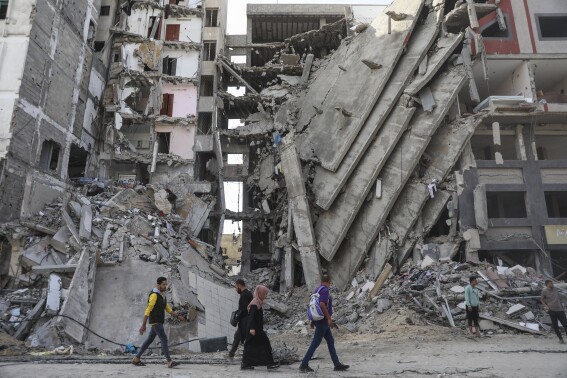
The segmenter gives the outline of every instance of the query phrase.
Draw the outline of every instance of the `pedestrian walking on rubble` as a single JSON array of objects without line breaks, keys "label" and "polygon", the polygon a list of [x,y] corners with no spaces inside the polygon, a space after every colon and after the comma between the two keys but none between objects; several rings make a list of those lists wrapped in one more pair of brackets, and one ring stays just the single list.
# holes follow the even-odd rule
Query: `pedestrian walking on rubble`
[{"label": "pedestrian walking on rubble", "polygon": [[469,279],[470,284],[465,287],[465,293],[466,315],[468,323],[468,327],[470,332],[480,338],[479,313],[479,291],[477,287],[477,278],[472,275]]},{"label": "pedestrian walking on rubble", "polygon": [[333,310],[332,305],[332,298],[330,292],[331,281],[328,275],[322,275],[321,284],[313,294],[318,294],[318,302],[323,316],[322,320],[311,321],[311,328],[315,328],[313,339],[303,359],[299,368],[300,372],[307,373],[314,371],[308,364],[316,350],[319,346],[323,338],[326,340],[328,348],[334,367],[334,371],[343,371],[351,367],[340,362],[335,349],[334,340],[331,330],[335,326],[332,319]]},{"label": "pedestrian walking on rubble", "polygon": [[148,320],[151,328],[147,338],[142,345],[137,355],[133,358],[132,363],[137,366],[146,366],[141,360],[142,355],[154,340],[156,335],[160,338],[161,344],[161,349],[163,354],[167,360],[167,367],[171,368],[179,364],[171,359],[168,346],[168,340],[164,330],[165,312],[166,310],[171,316],[183,321],[184,317],[174,312],[167,302],[165,294],[168,285],[166,277],[159,277],[157,280],[157,287],[153,289],[148,298],[148,304],[144,315],[143,322],[139,330],[141,336],[145,333]]},{"label": "pedestrian walking on rubble", "polygon": [[253,295],[247,288],[244,279],[236,279],[235,286],[236,290],[239,295],[239,299],[238,308],[236,316],[238,320],[237,328],[235,332],[233,341],[231,349],[228,354],[228,358],[233,358],[238,348],[239,344],[245,340],[244,334],[247,323],[248,315],[248,307],[250,303],[253,299]]},{"label": "pedestrian walking on rubble", "polygon": [[562,337],[559,329],[558,322],[562,322],[561,323],[567,335],[567,318],[563,307],[561,302],[560,295],[558,289],[554,287],[552,280],[545,280],[545,287],[542,291],[541,298],[541,302],[548,313],[552,322],[552,326],[555,332],[559,339],[560,344],[564,344],[564,341]]},{"label": "pedestrian walking on rubble", "polygon": [[267,335],[263,329],[263,303],[267,296],[270,290],[266,287],[262,285],[257,285],[254,291],[253,298],[247,307],[248,313],[248,318],[246,322],[243,358],[241,365],[242,370],[254,369],[254,366],[267,366],[268,370],[276,369],[281,365],[273,360],[272,348]]}]

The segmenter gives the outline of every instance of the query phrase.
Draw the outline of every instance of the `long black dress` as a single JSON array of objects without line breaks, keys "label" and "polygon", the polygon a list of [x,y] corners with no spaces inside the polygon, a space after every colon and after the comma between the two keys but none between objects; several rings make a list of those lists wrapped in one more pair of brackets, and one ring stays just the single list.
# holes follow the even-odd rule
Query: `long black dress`
[{"label": "long black dress", "polygon": [[[246,335],[243,354],[242,364],[248,366],[266,366],[274,364],[271,345],[267,335],[263,329],[263,309],[258,309],[256,305],[252,305],[249,311],[248,320],[245,333]],[[255,334],[253,337],[250,333],[250,329],[255,329]]]}]

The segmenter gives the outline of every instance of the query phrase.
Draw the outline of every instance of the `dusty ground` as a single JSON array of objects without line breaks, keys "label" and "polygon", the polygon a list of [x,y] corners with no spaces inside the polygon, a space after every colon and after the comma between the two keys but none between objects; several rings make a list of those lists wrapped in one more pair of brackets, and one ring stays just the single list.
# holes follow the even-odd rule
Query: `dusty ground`
[{"label": "dusty ground", "polygon": [[[469,338],[458,332],[415,333],[403,338],[394,338],[384,332],[379,334],[348,334],[342,330],[336,335],[337,347],[341,360],[352,366],[348,372],[337,373],[332,370],[332,364],[325,346],[319,349],[318,358],[310,363],[318,371],[310,376],[329,377],[420,377],[425,376],[448,377],[567,377],[567,345],[559,345],[555,336],[539,337],[524,335],[496,335],[484,337],[479,340]],[[299,363],[281,367],[277,372],[268,373],[264,368],[243,372],[239,371],[238,357],[233,361],[225,359],[222,353],[203,355],[180,355],[174,356],[183,364],[170,371],[159,358],[147,358],[147,367],[132,367],[126,357],[96,356],[79,356],[63,357],[58,363],[34,362],[17,362],[12,359],[21,357],[0,357],[0,377],[55,377],[59,378],[115,376],[130,377],[169,377],[173,378],[230,376],[235,377],[262,377],[266,376],[293,377],[305,376],[298,373]],[[300,354],[306,350],[310,335],[288,335],[273,336],[273,344],[284,342],[297,347]]]}]

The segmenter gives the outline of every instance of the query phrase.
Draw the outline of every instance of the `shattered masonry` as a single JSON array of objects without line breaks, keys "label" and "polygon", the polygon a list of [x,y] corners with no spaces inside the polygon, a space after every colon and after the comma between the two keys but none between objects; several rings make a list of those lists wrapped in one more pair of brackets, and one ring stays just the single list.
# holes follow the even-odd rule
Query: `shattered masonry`
[{"label": "shattered masonry", "polygon": [[[365,315],[385,312],[395,300],[446,325],[463,319],[462,277],[478,273],[491,315],[483,314],[486,323],[541,335],[549,320],[535,308],[520,304],[504,309],[507,297],[537,293],[546,276],[564,280],[567,269],[567,163],[565,117],[567,110],[567,45],[540,14],[567,13],[567,5],[560,1],[395,0],[388,6],[376,6],[371,17],[356,6],[248,4],[248,35],[226,35],[227,0],[207,0],[198,8],[188,1],[102,0],[100,9],[86,0],[63,6],[55,1],[25,0],[10,8],[2,42],[21,72],[1,72],[11,95],[0,100],[1,224],[0,287],[11,291],[0,299],[0,316],[15,321],[2,330],[33,346],[56,347],[64,343],[86,343],[86,348],[116,348],[68,319],[77,319],[95,331],[137,344],[141,341],[133,324],[108,324],[107,319],[119,313],[126,318],[138,317],[156,274],[169,277],[171,302],[190,319],[187,324],[170,323],[171,343],[193,337],[233,336],[227,318],[236,305],[230,273],[238,272],[252,283],[268,284],[274,293],[269,310],[299,325],[301,296],[318,284],[320,273],[327,272],[340,292],[337,322],[351,332],[367,329],[374,318]],[[111,292],[118,279],[124,290],[109,307],[102,293]],[[227,201],[230,184],[239,184],[238,208]],[[223,234],[224,222],[242,222],[239,234]],[[196,342],[186,348],[200,350]]]}]

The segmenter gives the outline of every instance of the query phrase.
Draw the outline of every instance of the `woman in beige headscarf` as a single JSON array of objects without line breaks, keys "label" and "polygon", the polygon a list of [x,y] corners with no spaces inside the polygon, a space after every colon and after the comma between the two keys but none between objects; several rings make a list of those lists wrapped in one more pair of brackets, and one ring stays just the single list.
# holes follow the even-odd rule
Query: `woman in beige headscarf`
[{"label": "woman in beige headscarf", "polygon": [[262,285],[257,285],[253,294],[253,299],[248,306],[248,322],[246,327],[243,357],[241,368],[243,370],[250,369],[254,369],[254,366],[267,366],[268,370],[279,368],[279,364],[273,360],[271,345],[267,335],[263,329],[263,303],[267,296],[270,290],[266,287]]}]

